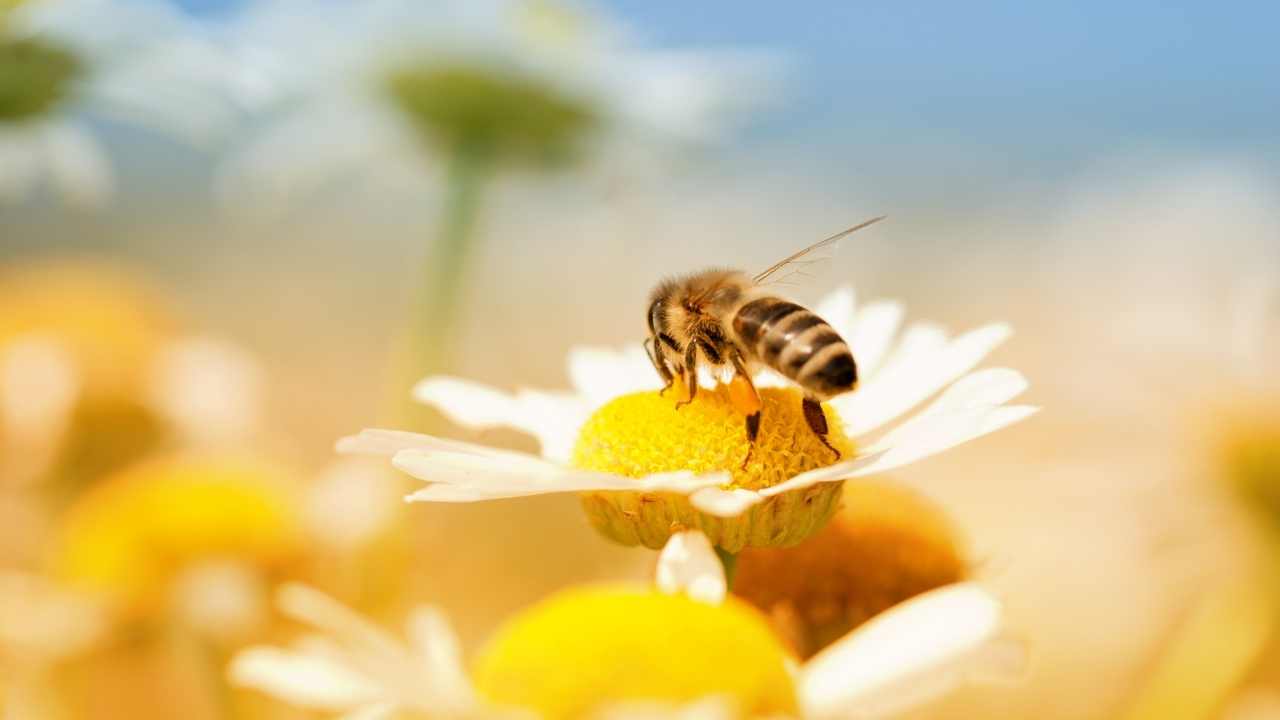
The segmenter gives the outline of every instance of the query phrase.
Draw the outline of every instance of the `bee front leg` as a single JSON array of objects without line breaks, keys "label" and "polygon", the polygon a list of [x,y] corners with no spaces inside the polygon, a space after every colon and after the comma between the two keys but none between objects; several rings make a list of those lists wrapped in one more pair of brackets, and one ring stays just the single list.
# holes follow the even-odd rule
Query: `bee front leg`
[{"label": "bee front leg", "polygon": [[840,451],[833,447],[827,439],[829,430],[827,421],[820,402],[816,399],[806,396],[803,400],[802,408],[804,417],[809,427],[823,444],[835,454],[837,461],[841,456]]},{"label": "bee front leg", "polygon": [[698,389],[697,366],[697,348],[696,343],[690,342],[685,350],[684,356],[683,379],[688,394],[686,399],[676,402],[677,409],[689,404],[695,399]]},{"label": "bee front leg", "polygon": [[650,336],[645,341],[643,345],[648,356],[664,383],[664,387],[658,393],[665,396],[665,392],[671,388],[674,383],[674,376],[667,364],[665,357],[657,351],[656,344],[654,337]]}]

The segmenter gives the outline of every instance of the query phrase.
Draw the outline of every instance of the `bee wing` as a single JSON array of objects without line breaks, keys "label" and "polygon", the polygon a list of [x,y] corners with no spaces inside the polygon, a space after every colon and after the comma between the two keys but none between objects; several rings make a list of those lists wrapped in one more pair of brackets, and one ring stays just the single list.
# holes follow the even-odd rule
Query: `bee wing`
[{"label": "bee wing", "polygon": [[781,271],[787,268],[824,259],[820,252],[824,250],[831,251],[841,239],[859,230],[885,219],[888,216],[878,216],[842,231],[809,246],[776,263],[755,276],[752,280],[757,284],[761,284]]}]

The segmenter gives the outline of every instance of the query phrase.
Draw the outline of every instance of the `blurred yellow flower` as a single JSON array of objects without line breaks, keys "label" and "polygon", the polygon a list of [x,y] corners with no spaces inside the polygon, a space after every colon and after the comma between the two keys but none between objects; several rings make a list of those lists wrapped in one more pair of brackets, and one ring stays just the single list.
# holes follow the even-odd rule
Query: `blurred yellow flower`
[{"label": "blurred yellow flower", "polygon": [[738,555],[732,592],[767,613],[775,628],[801,657],[808,658],[876,615],[919,594],[965,579],[969,569],[956,531],[942,509],[912,490],[876,480],[854,480],[844,484],[843,507],[828,525],[810,539],[793,548],[749,548]]},{"label": "blurred yellow flower", "polygon": [[[685,391],[678,387],[662,396],[652,392],[625,394],[596,411],[581,429],[571,463],[574,467],[638,478],[655,473],[687,471],[700,474],[722,471],[732,475],[728,488],[755,491],[777,486],[805,472],[829,465],[836,459],[808,427],[800,411],[802,397],[795,389],[767,388],[761,390],[765,419],[753,451],[742,429],[742,414],[735,409],[724,386],[699,394],[685,407],[675,405]],[[700,528],[715,544],[733,553],[745,547],[794,545],[822,527],[834,513],[840,493],[840,482],[826,482],[769,497],[741,516],[723,518],[697,511],[686,496],[627,492],[594,492],[582,494],[582,503],[593,526],[612,539],[623,544],[662,548],[674,527]],[[845,458],[853,454],[853,443],[842,433],[840,419],[827,407],[830,441]],[[750,463],[742,465],[750,452]]]},{"label": "blurred yellow flower", "polygon": [[80,386],[85,394],[96,398],[137,394],[150,357],[171,332],[173,323],[160,296],[124,272],[107,266],[70,262],[52,262],[19,267],[0,276],[0,347],[33,336],[50,338],[61,344],[69,354],[81,376]]},{"label": "blurred yellow flower", "polygon": [[175,456],[145,462],[117,473],[82,495],[64,516],[54,562],[56,573],[74,586],[103,595],[129,610],[148,611],[168,599],[167,594],[200,595],[180,592],[191,585],[182,573],[195,567],[219,569],[216,574],[223,578],[237,576],[236,571],[222,572],[228,564],[268,572],[279,568],[299,551],[299,521],[286,488],[286,478],[275,468],[251,459]]}]

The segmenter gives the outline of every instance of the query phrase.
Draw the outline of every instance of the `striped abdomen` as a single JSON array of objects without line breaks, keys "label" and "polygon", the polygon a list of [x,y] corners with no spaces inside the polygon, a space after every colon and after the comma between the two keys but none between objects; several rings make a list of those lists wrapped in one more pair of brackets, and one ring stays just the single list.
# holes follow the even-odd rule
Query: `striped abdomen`
[{"label": "striped abdomen", "polygon": [[831,397],[852,390],[857,382],[856,366],[849,347],[830,325],[812,312],[794,303],[778,298],[767,297],[754,300],[742,306],[733,319],[733,327],[745,350],[758,360],[822,399]]}]

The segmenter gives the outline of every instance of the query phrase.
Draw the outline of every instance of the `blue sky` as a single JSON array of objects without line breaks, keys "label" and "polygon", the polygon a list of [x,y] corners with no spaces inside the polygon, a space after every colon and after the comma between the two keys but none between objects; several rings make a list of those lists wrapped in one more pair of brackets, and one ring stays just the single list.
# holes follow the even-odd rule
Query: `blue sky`
[{"label": "blue sky", "polygon": [[790,107],[775,116],[776,128],[805,132],[860,129],[876,137],[931,131],[1043,144],[1048,133],[1058,147],[1136,140],[1230,148],[1275,145],[1280,136],[1280,53],[1275,40],[1280,23],[1279,3],[1078,2],[1066,3],[991,2],[945,3],[746,3],[717,0],[695,3],[654,3],[643,0],[614,0],[607,4],[658,44],[743,44],[782,49],[796,62]]}]

